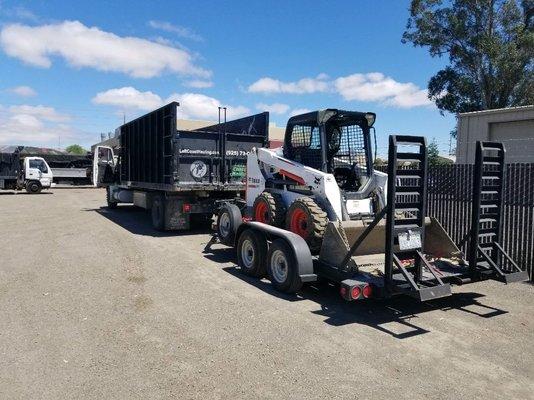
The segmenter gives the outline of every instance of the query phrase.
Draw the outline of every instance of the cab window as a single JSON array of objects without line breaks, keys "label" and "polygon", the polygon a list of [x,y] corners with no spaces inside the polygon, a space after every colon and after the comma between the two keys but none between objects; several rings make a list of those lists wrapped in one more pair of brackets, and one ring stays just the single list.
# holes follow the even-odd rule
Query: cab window
[{"label": "cab window", "polygon": [[46,165],[43,160],[30,160],[29,163],[29,167],[33,169],[37,169],[43,173],[48,173],[48,169]]}]

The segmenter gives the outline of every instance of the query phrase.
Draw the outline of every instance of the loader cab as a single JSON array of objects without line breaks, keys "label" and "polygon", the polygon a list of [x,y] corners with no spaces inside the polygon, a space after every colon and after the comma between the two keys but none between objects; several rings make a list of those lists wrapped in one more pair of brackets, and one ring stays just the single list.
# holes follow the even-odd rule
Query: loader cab
[{"label": "loader cab", "polygon": [[341,190],[345,192],[358,192],[369,180],[373,172],[370,132],[376,117],[375,113],[365,113],[332,109],[312,112],[292,117],[287,124],[284,143],[284,157],[298,162],[315,169],[334,175]]}]

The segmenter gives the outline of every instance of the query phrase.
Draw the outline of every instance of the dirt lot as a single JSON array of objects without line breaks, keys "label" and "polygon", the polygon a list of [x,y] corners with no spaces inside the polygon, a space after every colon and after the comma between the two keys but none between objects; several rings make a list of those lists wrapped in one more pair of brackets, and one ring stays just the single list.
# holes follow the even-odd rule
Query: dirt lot
[{"label": "dirt lot", "polygon": [[306,287],[299,296],[285,296],[272,291],[269,282],[244,278],[234,266],[232,251],[220,248],[207,255],[201,252],[210,235],[206,232],[160,235],[152,231],[147,214],[128,206],[110,212],[104,208],[104,191],[91,189],[55,189],[51,195],[0,194],[0,244],[0,399],[142,399],[237,398],[296,399],[352,398],[391,399],[534,399],[534,286],[527,284],[503,285],[492,281],[454,288],[454,297],[420,305],[413,300],[360,304],[344,303],[332,287]]}]

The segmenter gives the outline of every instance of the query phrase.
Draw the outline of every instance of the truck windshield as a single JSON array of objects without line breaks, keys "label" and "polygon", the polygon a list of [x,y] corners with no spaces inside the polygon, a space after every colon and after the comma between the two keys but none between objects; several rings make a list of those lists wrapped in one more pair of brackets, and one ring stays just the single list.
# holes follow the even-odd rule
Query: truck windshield
[{"label": "truck windshield", "polygon": [[48,171],[48,169],[44,161],[42,160],[34,159],[29,161],[29,167],[31,168],[40,170],[43,173],[47,173]]}]

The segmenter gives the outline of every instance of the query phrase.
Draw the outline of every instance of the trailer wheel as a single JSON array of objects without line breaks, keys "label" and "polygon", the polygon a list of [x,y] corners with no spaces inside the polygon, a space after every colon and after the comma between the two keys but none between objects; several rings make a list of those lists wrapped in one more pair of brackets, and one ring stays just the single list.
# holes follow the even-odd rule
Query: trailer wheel
[{"label": "trailer wheel", "polygon": [[250,276],[259,277],[265,276],[266,272],[266,265],[265,261],[267,252],[267,242],[265,237],[262,233],[249,229],[247,229],[239,236],[237,248],[237,256],[238,264],[244,273]]},{"label": "trailer wheel", "polygon": [[281,227],[283,226],[285,213],[285,206],[281,197],[279,194],[264,191],[255,199],[253,207],[253,214],[254,220],[260,222],[274,226]]},{"label": "trailer wheel", "polygon": [[292,250],[284,239],[275,239],[271,245],[267,257],[267,271],[272,283],[277,290],[287,293],[294,293],[300,289],[302,285],[302,282],[298,273],[298,263]]},{"label": "trailer wheel", "polygon": [[291,231],[299,235],[306,241],[312,252],[316,252],[320,250],[321,245],[328,221],[327,215],[312,198],[306,197],[296,198],[289,208],[286,217],[286,229]]},{"label": "trailer wheel", "polygon": [[236,231],[242,220],[242,216],[240,210],[236,205],[227,203],[222,206],[218,214],[217,221],[217,232],[220,242],[232,247],[235,243],[235,235]]},{"label": "trailer wheel", "polygon": [[117,208],[118,205],[119,204],[113,201],[112,202],[111,193],[111,188],[109,187],[106,188],[106,193],[107,207],[111,209],[113,209]]},{"label": "trailer wheel", "polygon": [[153,227],[157,230],[164,230],[165,226],[165,210],[164,199],[160,196],[156,196],[153,200],[151,209],[152,223]]},{"label": "trailer wheel", "polygon": [[42,185],[37,181],[28,181],[26,184],[25,188],[28,193],[32,194],[36,194],[40,193],[42,189]]}]

